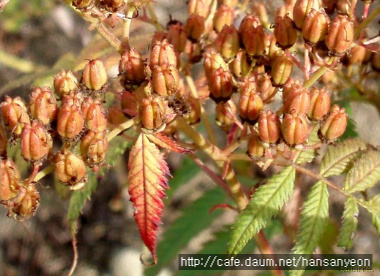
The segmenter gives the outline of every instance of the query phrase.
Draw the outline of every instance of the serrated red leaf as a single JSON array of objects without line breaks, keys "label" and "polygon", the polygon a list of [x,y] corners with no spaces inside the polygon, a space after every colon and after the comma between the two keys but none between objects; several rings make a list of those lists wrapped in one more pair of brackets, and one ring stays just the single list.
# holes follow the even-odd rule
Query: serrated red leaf
[{"label": "serrated red leaf", "polygon": [[162,133],[155,133],[157,134],[148,135],[148,139],[152,142],[159,146],[159,147],[164,148],[168,150],[180,153],[188,153],[193,152],[189,149],[187,149],[177,144],[177,142],[171,138]]},{"label": "serrated red leaf", "polygon": [[128,165],[129,171],[128,177],[129,181],[129,195],[134,207],[134,217],[138,226],[142,240],[150,251],[155,264],[157,260],[156,253],[156,233],[161,222],[161,217],[163,212],[164,206],[162,198],[165,196],[165,190],[168,186],[167,176],[169,173],[168,165],[159,150],[154,143],[150,142],[147,135],[142,133],[138,138],[130,153]]}]

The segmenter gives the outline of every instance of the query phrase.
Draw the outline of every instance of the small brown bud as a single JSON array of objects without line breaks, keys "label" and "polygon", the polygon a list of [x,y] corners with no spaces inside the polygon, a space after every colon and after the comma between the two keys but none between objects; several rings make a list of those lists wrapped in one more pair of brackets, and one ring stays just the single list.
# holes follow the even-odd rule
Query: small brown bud
[{"label": "small brown bud", "polygon": [[298,114],[296,112],[293,112],[285,114],[281,127],[281,131],[285,141],[288,145],[293,146],[301,144],[305,142],[307,138],[309,131],[309,125],[307,121],[306,114],[302,113]]},{"label": "small brown bud", "polygon": [[76,91],[78,88],[78,82],[76,78],[71,71],[67,71],[63,70],[60,73],[55,76],[54,77],[54,90],[57,95],[62,98],[65,95],[72,91]]},{"label": "small brown bud", "polygon": [[31,116],[36,119],[40,121],[44,125],[50,124],[55,118],[57,114],[58,110],[57,104],[54,96],[49,87],[45,87],[41,88],[36,86],[30,95],[30,108]]},{"label": "small brown bud", "polygon": [[72,0],[72,5],[79,10],[84,11],[86,11],[90,9],[94,6],[94,0]]},{"label": "small brown bud", "polygon": [[140,114],[142,126],[147,129],[151,130],[155,130],[159,129],[163,126],[165,122],[164,123],[166,112],[166,107],[161,97],[156,97],[154,98],[150,96],[150,97],[143,99],[141,104],[140,107]]},{"label": "small brown bud", "polygon": [[121,109],[124,114],[129,118],[131,118],[137,115],[138,114],[139,106],[139,102],[135,94],[136,93],[128,92],[130,91],[125,91],[122,93],[121,100]]},{"label": "small brown bud", "polygon": [[201,38],[205,31],[205,18],[202,16],[197,14],[193,14],[191,15],[190,15],[187,21],[185,26],[186,30],[187,38],[194,42],[196,42]]},{"label": "small brown bud", "polygon": [[337,55],[341,55],[345,53],[350,47],[353,41],[354,37],[354,22],[350,20],[347,16],[336,16],[333,21],[326,37],[326,46],[333,54]]},{"label": "small brown bud", "polygon": [[33,121],[32,125],[26,124],[23,129],[21,136],[21,154],[27,162],[31,162],[35,164],[41,164],[47,156],[49,152],[52,147],[52,141],[50,136],[45,127],[37,121]]},{"label": "small brown bud", "polygon": [[283,16],[285,17],[278,16],[276,17],[275,24],[274,34],[276,38],[278,44],[281,48],[286,49],[291,47],[296,43],[298,34],[297,33],[296,27],[292,19],[287,15]]},{"label": "small brown bud", "polygon": [[290,93],[284,102],[284,104],[283,109],[285,113],[289,113],[293,111],[297,113],[306,113],[309,111],[310,101],[310,94],[308,90],[304,89],[296,89],[290,92]]},{"label": "small brown bud", "polygon": [[337,105],[333,105],[331,108],[329,113],[325,121],[321,127],[320,131],[320,135],[324,138],[328,140],[334,140],[340,137],[345,131],[347,127],[348,121],[348,116],[344,108],[341,108]]},{"label": "small brown bud", "polygon": [[140,85],[145,79],[145,67],[143,59],[140,55],[134,48],[130,50],[125,52],[121,57],[119,64],[119,76],[121,76],[121,83],[124,87],[129,88]]},{"label": "small brown bud", "polygon": [[227,101],[231,96],[234,91],[234,86],[233,79],[232,75],[229,70],[224,70],[220,68],[211,73],[210,77],[208,79],[208,85],[210,92],[210,97],[215,101]]},{"label": "small brown bud", "polygon": [[258,118],[261,111],[263,110],[264,106],[263,100],[261,98],[254,87],[250,88],[241,90],[241,94],[239,104],[239,114],[243,121],[247,121],[251,123],[251,124],[255,123]]},{"label": "small brown bud", "polygon": [[83,116],[85,121],[86,127],[90,130],[97,132],[103,132],[106,130],[107,126],[107,120],[104,108],[103,108],[101,100],[97,99],[92,99],[91,97],[87,97],[84,101],[81,108]]},{"label": "small brown bud", "polygon": [[40,201],[40,196],[38,191],[33,183],[32,183],[25,187],[21,187],[19,191],[18,192],[17,198],[13,201],[13,206],[8,214],[8,216],[14,216],[18,219],[21,220],[29,218],[34,215],[39,205]]},{"label": "small brown bud", "polygon": [[220,54],[214,51],[210,51],[205,54],[204,65],[206,78],[210,78],[211,74],[216,70],[220,68],[224,69],[222,70],[226,70],[229,68]]},{"label": "small brown bud", "polygon": [[8,141],[7,134],[5,130],[5,128],[2,122],[0,120],[0,157],[5,157],[7,152],[7,145]]},{"label": "small brown bud", "polygon": [[309,13],[314,9],[314,10],[318,10],[320,9],[320,5],[319,0],[297,0],[297,1],[294,6],[293,13],[293,17],[296,27],[301,30],[303,26],[305,20]]},{"label": "small brown bud", "polygon": [[226,59],[230,59],[236,56],[237,53],[240,47],[239,42],[239,36],[238,32],[234,26],[229,26],[225,25],[219,34],[216,40],[216,48],[219,53]]},{"label": "small brown bud", "polygon": [[257,135],[251,135],[248,141],[247,147],[248,151],[248,155],[253,158],[260,158],[264,156],[265,148],[263,147],[259,138]]},{"label": "small brown bud", "polygon": [[57,118],[57,131],[62,138],[67,139],[76,139],[80,135],[83,130],[84,126],[84,118],[79,105],[74,104],[64,103],[63,104],[58,113]]},{"label": "small brown bud", "polygon": [[150,56],[150,68],[152,68],[157,65],[162,66],[160,65],[166,64],[171,65],[175,67],[177,67],[177,57],[175,53],[173,45],[168,42],[166,38],[162,41],[156,41],[153,45]]},{"label": "small brown bud", "polygon": [[2,201],[7,201],[15,197],[20,186],[19,182],[20,180],[20,173],[17,167],[14,162],[10,159],[5,159],[7,160],[0,160],[0,201],[2,204],[7,203]]},{"label": "small brown bud", "polygon": [[246,50],[248,55],[255,57],[259,57],[266,53],[265,52],[267,45],[268,41],[268,37],[264,30],[263,26],[261,26],[259,19],[255,17],[252,18],[249,14],[243,20],[239,28],[239,31],[242,43]]},{"label": "small brown bud", "polygon": [[154,66],[152,73],[152,84],[154,91],[161,96],[165,96],[176,95],[179,91],[179,86],[180,78],[178,70],[176,67],[168,65],[164,65],[160,66]]},{"label": "small brown bud", "polygon": [[98,59],[93,59],[95,60],[90,60],[85,66],[83,73],[82,80],[84,84],[88,89],[93,90],[98,90],[102,89],[107,82],[108,78],[106,70],[104,65],[102,61]]},{"label": "small brown bud", "polygon": [[186,47],[187,42],[187,38],[185,28],[182,23],[178,22],[175,24],[171,24],[169,27],[167,37],[169,43],[173,45],[174,51],[178,53],[184,51]]},{"label": "small brown bud", "polygon": [[371,52],[369,51],[364,47],[360,45],[357,45],[351,48],[349,53],[347,53],[347,61],[349,65],[362,64],[368,62],[371,56]]},{"label": "small brown bud", "polygon": [[262,74],[258,76],[256,82],[257,90],[261,97],[265,104],[266,103],[270,103],[273,98],[276,94],[278,89],[272,86],[271,79],[269,75],[267,74]]},{"label": "small brown bud", "polygon": [[281,135],[281,123],[279,117],[276,113],[271,113],[273,112],[269,110],[266,112],[261,112],[258,121],[258,128],[260,139],[264,142],[269,144],[273,144],[275,143],[280,139]]},{"label": "small brown bud", "polygon": [[221,5],[216,11],[216,12],[213,19],[213,26],[216,31],[219,32],[222,30],[225,25],[229,26],[233,25],[234,17],[234,10],[233,8],[226,5]]},{"label": "small brown bud", "polygon": [[105,160],[108,149],[108,142],[106,133],[97,133],[93,131],[90,131],[82,138],[80,147],[82,156],[84,160],[88,165],[93,166],[101,164]]},{"label": "small brown bud", "polygon": [[67,186],[72,190],[77,190],[82,188],[87,180],[86,166],[85,163],[81,157],[67,150],[62,151],[64,152],[58,152],[54,159],[55,167],[55,173],[59,181],[63,184]]},{"label": "small brown bud", "polygon": [[110,12],[116,12],[121,9],[124,4],[124,1],[122,0],[99,0],[100,9],[101,8],[102,8]]},{"label": "small brown bud", "polygon": [[2,118],[5,125],[16,137],[20,135],[25,124],[30,124],[30,120],[25,103],[20,97],[13,98],[6,96],[4,101],[0,105]]},{"label": "small brown bud", "polygon": [[302,90],[303,88],[303,86],[298,79],[289,78],[289,79],[283,87],[283,91],[282,89],[283,95],[283,101],[285,101],[289,94],[294,91],[298,90]]},{"label": "small brown bud", "polygon": [[240,78],[245,77],[250,73],[251,69],[251,65],[248,61],[248,58],[245,50],[240,49],[237,54],[236,56],[230,64],[229,62],[229,68],[235,77]]},{"label": "small brown bud", "polygon": [[204,17],[205,18],[209,15],[212,2],[211,0],[190,0],[188,6],[188,11],[189,15],[196,14],[197,14]]},{"label": "small brown bud", "polygon": [[219,102],[216,107],[216,124],[220,127],[224,129],[225,131],[229,131],[231,127],[234,123],[236,120],[237,109],[235,104],[232,99],[231,99],[226,102]]},{"label": "small brown bud", "polygon": [[285,84],[289,78],[292,72],[293,68],[293,63],[291,59],[289,58],[284,54],[279,54],[271,60],[271,67],[272,84],[275,86],[281,86]]},{"label": "small brown bud", "polygon": [[310,105],[308,113],[308,117],[312,120],[320,120],[328,113],[330,109],[331,101],[330,95],[325,88],[319,89],[316,88],[311,91],[310,96]]},{"label": "small brown bud", "polygon": [[302,33],[304,40],[313,45],[318,43],[319,42],[324,41],[327,34],[330,22],[329,16],[327,15],[323,9],[322,10],[316,11],[317,10],[312,10],[306,18],[302,28]]}]

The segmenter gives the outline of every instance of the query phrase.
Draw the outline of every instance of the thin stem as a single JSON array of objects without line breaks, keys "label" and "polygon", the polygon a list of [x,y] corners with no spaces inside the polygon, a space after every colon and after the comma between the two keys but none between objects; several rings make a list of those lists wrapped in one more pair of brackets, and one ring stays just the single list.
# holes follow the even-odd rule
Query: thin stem
[{"label": "thin stem", "polygon": [[326,67],[321,67],[304,83],[304,88],[306,89],[310,87],[316,82],[318,81],[320,77],[321,77],[327,72],[328,68]]},{"label": "thin stem", "polygon": [[151,1],[150,0],[147,4],[148,11],[150,15],[152,22],[152,23],[155,27],[157,31],[163,31],[163,27],[160,24],[158,20],[158,18],[153,8]]},{"label": "thin stem", "polygon": [[69,272],[68,272],[67,276],[72,276],[77,266],[78,262],[78,252],[77,245],[76,232],[72,233],[72,242],[73,254],[73,258],[72,265]]},{"label": "thin stem", "polygon": [[52,164],[46,167],[42,170],[38,172],[34,178],[34,181],[37,182],[47,175],[51,173],[54,169],[54,165]]},{"label": "thin stem", "polygon": [[362,31],[373,21],[379,16],[380,12],[380,5],[379,5],[369,14],[367,18],[356,27],[355,32],[355,39],[359,37]]},{"label": "thin stem", "polygon": [[123,53],[124,48],[122,44],[118,38],[108,30],[108,28],[102,23],[98,24],[94,23],[96,24],[95,27],[99,34],[116,50],[121,54]]},{"label": "thin stem", "polygon": [[136,9],[133,5],[128,7],[126,15],[126,19],[124,20],[123,33],[122,44],[124,49],[126,50],[130,50],[130,37],[129,39],[130,33],[130,28],[132,20],[134,13],[136,10]]},{"label": "thin stem", "polygon": [[135,124],[136,123],[138,123],[137,119],[133,118],[121,124],[112,130],[107,136],[107,140],[110,141],[118,135]]}]

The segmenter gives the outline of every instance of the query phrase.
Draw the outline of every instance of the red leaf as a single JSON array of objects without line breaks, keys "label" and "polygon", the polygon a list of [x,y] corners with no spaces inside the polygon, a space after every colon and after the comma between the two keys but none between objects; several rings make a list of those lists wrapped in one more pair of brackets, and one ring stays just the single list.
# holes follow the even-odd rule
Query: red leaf
[{"label": "red leaf", "polygon": [[129,181],[129,194],[135,210],[134,215],[142,239],[149,250],[155,263],[157,262],[156,252],[156,234],[158,227],[161,223],[161,217],[163,212],[164,206],[162,199],[165,195],[165,190],[168,186],[166,177],[169,173],[169,169],[165,160],[156,145],[150,142],[146,134],[141,133],[130,153],[128,165],[129,171],[128,177]]},{"label": "red leaf", "polygon": [[171,138],[161,133],[155,133],[157,134],[149,135],[148,134],[148,139],[152,142],[159,146],[159,147],[164,148],[168,150],[180,153],[188,153],[192,152],[192,151],[181,146],[177,144],[177,142]]}]

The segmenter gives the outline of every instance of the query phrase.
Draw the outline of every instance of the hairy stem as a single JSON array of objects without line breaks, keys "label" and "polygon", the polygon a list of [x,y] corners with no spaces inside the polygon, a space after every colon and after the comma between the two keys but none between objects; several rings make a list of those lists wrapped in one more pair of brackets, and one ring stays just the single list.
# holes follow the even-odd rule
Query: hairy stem
[{"label": "hairy stem", "polygon": [[46,167],[42,170],[38,172],[36,176],[34,177],[34,181],[38,182],[40,180],[46,176],[47,175],[51,173],[54,169],[54,165],[52,164]]},{"label": "hairy stem", "polygon": [[137,125],[138,121],[138,120],[133,118],[121,124],[112,130],[107,136],[107,140],[110,141],[118,135],[129,128],[136,123]]}]

